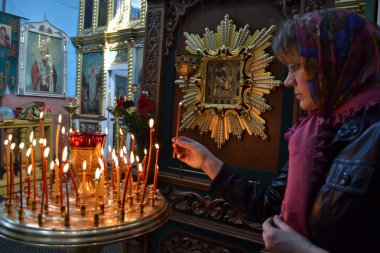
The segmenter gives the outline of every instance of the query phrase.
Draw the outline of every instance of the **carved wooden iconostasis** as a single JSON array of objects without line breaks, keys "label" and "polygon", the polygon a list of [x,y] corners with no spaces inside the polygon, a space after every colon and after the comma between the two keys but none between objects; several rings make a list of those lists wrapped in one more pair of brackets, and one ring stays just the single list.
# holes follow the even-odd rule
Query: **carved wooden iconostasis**
[{"label": "carved wooden iconostasis", "polygon": [[78,36],[71,38],[77,50],[77,73],[76,96],[76,128],[82,131],[105,131],[106,127],[109,132],[108,143],[112,145],[113,137],[113,124],[110,110],[114,104],[114,97],[123,96],[130,100],[134,98],[136,91],[131,84],[140,84],[140,71],[142,64],[142,56],[144,43],[146,0],[80,0],[80,6]]}]

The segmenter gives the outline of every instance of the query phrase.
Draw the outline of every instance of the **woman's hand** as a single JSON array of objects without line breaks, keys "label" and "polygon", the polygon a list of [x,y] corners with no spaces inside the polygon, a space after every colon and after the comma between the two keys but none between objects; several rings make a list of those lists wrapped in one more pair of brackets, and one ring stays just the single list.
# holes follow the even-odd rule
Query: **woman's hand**
[{"label": "woman's hand", "polygon": [[219,172],[223,164],[223,162],[212,154],[208,149],[199,143],[191,139],[186,137],[180,136],[172,139],[173,145],[176,150],[177,158],[181,161],[185,163],[194,168],[201,169],[213,180]]},{"label": "woman's hand", "polygon": [[265,244],[266,248],[270,251],[268,252],[279,253],[326,253],[328,252],[318,247],[313,244],[305,237],[294,230],[283,221],[277,216],[269,218],[263,223],[263,237]]}]

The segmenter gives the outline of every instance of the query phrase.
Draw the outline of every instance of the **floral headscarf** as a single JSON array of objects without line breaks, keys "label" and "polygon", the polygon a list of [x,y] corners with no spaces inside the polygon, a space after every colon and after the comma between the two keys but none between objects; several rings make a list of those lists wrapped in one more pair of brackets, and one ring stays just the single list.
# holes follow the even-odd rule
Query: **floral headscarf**
[{"label": "floral headscarf", "polygon": [[295,29],[300,49],[299,53],[306,69],[308,80],[308,86],[313,99],[318,105],[323,116],[329,116],[333,110],[351,98],[365,86],[367,86],[370,80],[378,77],[380,70],[380,32],[379,28],[371,23],[355,12],[339,9],[331,9],[318,12],[313,12],[299,17],[295,17]]},{"label": "floral headscarf", "polygon": [[288,184],[282,206],[281,215],[288,224],[302,234],[309,236],[308,221],[313,199],[323,182],[331,161],[327,159],[323,152],[334,136],[337,130],[347,118],[362,110],[366,110],[372,106],[380,104],[380,46],[380,29],[361,16],[351,11],[336,9],[330,9],[306,14],[294,17],[296,35],[299,46],[299,52],[307,77],[307,85],[313,99],[318,106],[317,110],[309,112],[309,115],[287,133],[287,137],[289,141],[289,167]]}]

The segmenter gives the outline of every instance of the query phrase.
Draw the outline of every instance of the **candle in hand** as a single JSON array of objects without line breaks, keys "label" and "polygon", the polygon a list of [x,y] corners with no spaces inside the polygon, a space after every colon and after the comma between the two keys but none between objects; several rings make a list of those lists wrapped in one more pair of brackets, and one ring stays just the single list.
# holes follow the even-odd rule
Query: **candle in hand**
[{"label": "candle in hand", "polygon": [[[177,120],[176,129],[176,134],[175,136],[177,139],[178,135],[178,134],[180,126],[181,111],[182,103],[180,102],[178,106]],[[175,143],[173,151],[173,157],[174,159],[177,151],[177,146]]]},{"label": "candle in hand", "polygon": [[22,154],[24,146],[24,142],[20,143],[19,148],[19,160],[20,168],[19,183],[20,189],[19,187],[20,193],[20,208],[22,211],[23,207],[23,199],[22,195],[23,191],[22,176]]}]

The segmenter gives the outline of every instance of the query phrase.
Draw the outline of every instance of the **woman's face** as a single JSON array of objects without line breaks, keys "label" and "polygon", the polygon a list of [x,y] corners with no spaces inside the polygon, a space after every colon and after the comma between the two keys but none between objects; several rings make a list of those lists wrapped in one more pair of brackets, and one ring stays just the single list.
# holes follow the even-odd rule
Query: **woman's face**
[{"label": "woman's face", "polygon": [[307,86],[307,78],[305,70],[302,64],[301,65],[300,57],[298,53],[294,51],[283,56],[283,63],[288,67],[288,74],[283,84],[287,87],[294,87],[295,98],[299,101],[300,108],[307,111],[316,109],[317,107],[316,103],[313,100],[310,94],[310,92]]}]

